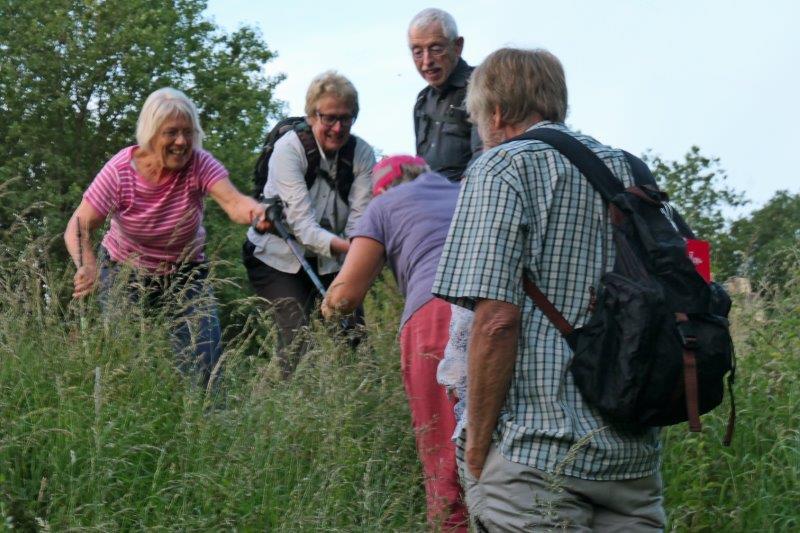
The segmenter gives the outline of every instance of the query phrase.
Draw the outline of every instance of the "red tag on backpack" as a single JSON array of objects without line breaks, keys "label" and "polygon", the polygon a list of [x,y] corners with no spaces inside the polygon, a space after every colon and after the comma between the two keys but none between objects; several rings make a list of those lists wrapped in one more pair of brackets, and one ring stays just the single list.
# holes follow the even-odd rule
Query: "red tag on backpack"
[{"label": "red tag on backpack", "polygon": [[697,271],[704,279],[707,283],[711,283],[710,250],[710,244],[708,241],[692,239],[687,239],[686,241],[687,255],[692,261]]}]

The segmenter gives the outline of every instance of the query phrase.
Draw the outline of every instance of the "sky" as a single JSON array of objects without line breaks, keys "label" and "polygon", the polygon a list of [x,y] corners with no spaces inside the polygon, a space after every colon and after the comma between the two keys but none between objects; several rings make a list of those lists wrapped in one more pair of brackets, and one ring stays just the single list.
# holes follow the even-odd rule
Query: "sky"
[{"label": "sky", "polygon": [[463,0],[431,3],[412,0],[390,3],[350,0],[325,3],[307,0],[262,1],[209,0],[206,15],[229,32],[243,25],[258,28],[266,44],[278,57],[266,65],[265,74],[286,76],[275,92],[291,115],[303,114],[305,92],[313,76],[332,68],[349,78],[358,90],[361,111],[352,131],[384,154],[414,153],[412,109],[417,94],[426,85],[415,69],[407,45],[408,22],[422,9],[435,6],[453,14],[465,43],[462,57],[473,66],[499,47],[546,48],[560,58],[566,72],[569,100],[567,124],[606,143],[640,155],[648,151],[669,160],[681,160],[693,144],[699,146],[703,155],[718,157],[729,186],[744,193],[752,203],[732,217],[763,205],[778,189],[800,192],[800,173],[793,159],[800,150],[800,30],[800,1],[686,0],[615,0],[505,1]]}]

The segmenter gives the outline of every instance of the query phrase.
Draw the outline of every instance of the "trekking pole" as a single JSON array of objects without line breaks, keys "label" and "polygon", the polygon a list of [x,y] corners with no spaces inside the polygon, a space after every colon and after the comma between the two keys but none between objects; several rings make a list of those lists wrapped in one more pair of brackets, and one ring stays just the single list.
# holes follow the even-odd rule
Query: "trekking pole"
[{"label": "trekking pole", "polygon": [[266,215],[274,227],[279,236],[286,242],[295,258],[299,261],[302,267],[323,298],[326,296],[326,290],[320,279],[306,259],[298,243],[286,226],[283,219],[283,204],[281,200],[277,195],[263,200],[266,207]]},{"label": "trekking pole", "polygon": [[[322,297],[325,298],[326,294],[326,289],[313,269],[306,259],[300,246],[294,237],[289,231],[283,219],[283,203],[279,196],[274,196],[269,198],[265,198],[263,202],[266,207],[266,216],[272,223],[277,233],[286,243],[295,257],[300,263],[302,267]],[[342,317],[339,322],[339,326],[342,332],[346,332],[353,329],[353,325],[351,317]],[[252,226],[255,228],[255,221]]]}]

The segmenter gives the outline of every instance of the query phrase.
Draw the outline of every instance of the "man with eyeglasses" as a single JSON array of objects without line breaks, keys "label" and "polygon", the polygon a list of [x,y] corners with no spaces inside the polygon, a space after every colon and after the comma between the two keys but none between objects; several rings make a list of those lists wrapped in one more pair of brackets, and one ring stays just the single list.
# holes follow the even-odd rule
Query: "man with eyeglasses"
[{"label": "man with eyeglasses", "polygon": [[[268,178],[263,189],[263,198],[278,197],[283,201],[286,224],[304,251],[305,256],[327,288],[339,270],[344,256],[349,249],[349,237],[371,198],[371,171],[376,161],[372,146],[349,132],[359,110],[357,90],[348,79],[332,70],[315,77],[307,91],[305,108],[306,120],[296,125],[276,141],[268,163]],[[286,378],[293,372],[306,348],[306,343],[297,332],[308,323],[309,317],[321,298],[316,288],[285,241],[275,234],[261,234],[250,228],[243,249],[243,258],[251,284],[256,293],[268,301],[278,328],[278,350],[276,359],[282,377]],[[360,308],[357,312],[358,321],[362,321],[363,312]]]},{"label": "man with eyeglasses", "polygon": [[416,68],[429,85],[419,93],[414,109],[414,119],[417,154],[424,158],[433,171],[438,172],[453,180],[460,179],[469,163],[482,152],[482,143],[476,127],[469,122],[464,103],[468,79],[473,69],[461,57],[464,41],[458,34],[456,23],[450,14],[439,9],[429,8],[418,13],[411,21],[408,32],[409,46]]}]

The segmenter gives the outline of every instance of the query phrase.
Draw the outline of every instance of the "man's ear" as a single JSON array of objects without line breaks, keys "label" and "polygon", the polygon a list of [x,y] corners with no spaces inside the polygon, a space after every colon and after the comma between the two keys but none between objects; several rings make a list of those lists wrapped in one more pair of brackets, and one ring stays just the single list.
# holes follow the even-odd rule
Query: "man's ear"
[{"label": "man's ear", "polygon": [[457,37],[454,42],[454,47],[457,53],[457,56],[460,57],[463,49],[464,42],[464,38],[462,37]]},{"label": "man's ear", "polygon": [[506,125],[504,120],[502,118],[502,114],[499,105],[495,105],[495,109],[492,111],[492,115],[491,119],[493,128],[497,130],[501,129]]}]

